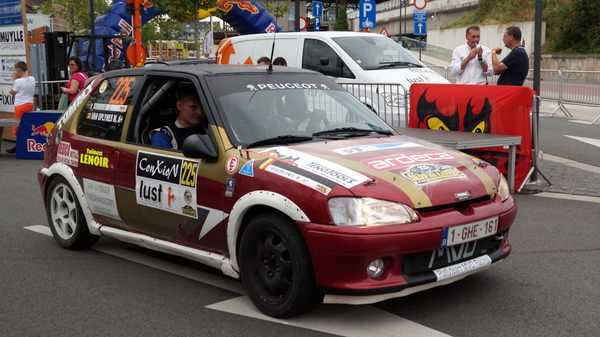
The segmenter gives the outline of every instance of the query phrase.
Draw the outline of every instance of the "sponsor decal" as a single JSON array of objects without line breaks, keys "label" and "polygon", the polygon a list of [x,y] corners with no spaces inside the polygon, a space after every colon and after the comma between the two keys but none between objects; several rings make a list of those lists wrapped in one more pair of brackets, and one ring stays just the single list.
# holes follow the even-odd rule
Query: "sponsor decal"
[{"label": "sponsor decal", "polygon": [[78,167],[79,159],[79,155],[78,151],[71,148],[71,144],[67,142],[63,142],[61,141],[58,146],[57,150],[57,154],[56,161],[66,164],[70,166]]},{"label": "sponsor decal", "polygon": [[318,85],[314,83],[268,83],[264,84],[249,84],[245,87],[251,91],[270,90],[275,90],[296,89],[312,89],[331,90],[328,86],[324,84],[320,84]]},{"label": "sponsor decal", "polygon": [[46,137],[48,137],[49,134],[53,128],[55,124],[51,122],[47,122],[39,126],[32,125],[32,131],[31,136],[40,135]]},{"label": "sponsor decal", "polygon": [[103,93],[107,88],[109,84],[109,81],[108,80],[104,80],[100,85],[99,90],[100,93]]},{"label": "sponsor decal", "polygon": [[456,201],[460,201],[469,199],[471,198],[471,194],[470,191],[463,191],[465,192],[454,193],[454,197]]},{"label": "sponsor decal", "polygon": [[239,162],[239,157],[237,156],[230,156],[227,160],[225,165],[226,171],[227,173],[232,174],[235,172],[238,166]]},{"label": "sponsor decal", "polygon": [[108,168],[109,166],[109,158],[103,156],[103,152],[92,149],[86,149],[86,153],[80,154],[79,161],[80,163],[99,167]]},{"label": "sponsor decal", "polygon": [[407,172],[402,173],[403,176],[416,184],[422,185],[437,182],[442,180],[459,178],[466,177],[466,175],[454,167],[446,165],[424,164],[426,165],[415,165],[410,167]]},{"label": "sponsor decal", "polygon": [[444,152],[433,152],[429,153],[421,153],[399,154],[364,160],[361,161],[362,164],[376,171],[385,171],[400,167],[422,163],[454,160],[457,158],[452,155]]},{"label": "sponsor decal", "polygon": [[[368,177],[360,173],[335,163],[298,151],[284,147],[276,147],[261,152],[261,154],[268,156],[274,159],[280,160],[293,165],[304,170],[348,188],[353,187],[369,179]],[[261,166],[265,166],[265,162]]]},{"label": "sponsor decal", "polygon": [[27,139],[27,151],[30,152],[37,152],[35,153],[43,152],[46,150],[47,144],[45,143],[39,143],[34,139]]},{"label": "sponsor decal", "polygon": [[336,149],[332,150],[332,151],[342,155],[346,155],[358,153],[368,152],[380,150],[396,148],[415,147],[421,147],[421,145],[415,143],[409,142],[404,142],[400,143],[391,143],[368,145],[351,147]]},{"label": "sponsor decal", "polygon": [[83,179],[85,196],[92,213],[101,215],[116,219],[121,220],[119,215],[115,196],[114,185],[107,184],[85,178]]},{"label": "sponsor decal", "polygon": [[299,174],[274,165],[270,165],[266,167],[266,171],[270,172],[299,183],[315,190],[325,195],[329,195],[331,188],[304,176]]},{"label": "sponsor decal", "polygon": [[239,172],[239,174],[240,174],[252,177],[254,176],[253,171],[254,158],[243,165],[243,166]]},{"label": "sponsor decal", "polygon": [[196,201],[196,184],[199,162],[175,157],[158,155],[151,153],[139,151],[136,162],[136,199],[137,203],[143,205],[191,217],[197,218]]},{"label": "sponsor decal", "polygon": [[228,178],[226,184],[226,190],[229,191],[233,192],[235,187],[235,179],[231,178]]},{"label": "sponsor decal", "polygon": [[93,109],[106,111],[117,112],[125,112],[127,108],[127,105],[119,104],[96,103],[95,103],[92,106]]}]

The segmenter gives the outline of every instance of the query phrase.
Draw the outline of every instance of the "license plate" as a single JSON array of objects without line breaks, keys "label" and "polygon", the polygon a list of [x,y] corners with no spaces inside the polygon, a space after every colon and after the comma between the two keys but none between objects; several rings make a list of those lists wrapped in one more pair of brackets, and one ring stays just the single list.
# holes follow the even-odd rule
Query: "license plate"
[{"label": "license plate", "polygon": [[488,255],[484,255],[471,260],[470,260],[454,265],[439,269],[433,271],[436,276],[438,282],[440,281],[454,277],[464,274],[468,272],[482,268],[491,264],[492,260]]},{"label": "license plate", "polygon": [[447,227],[443,229],[441,246],[444,247],[477,240],[497,233],[499,217],[492,218],[472,223],[453,227]]}]

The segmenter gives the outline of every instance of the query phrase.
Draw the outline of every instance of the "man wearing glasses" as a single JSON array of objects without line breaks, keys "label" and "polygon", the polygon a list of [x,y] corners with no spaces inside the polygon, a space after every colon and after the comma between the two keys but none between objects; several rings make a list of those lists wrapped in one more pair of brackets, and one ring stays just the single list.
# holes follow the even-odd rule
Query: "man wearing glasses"
[{"label": "man wearing glasses", "polygon": [[505,47],[509,48],[511,51],[501,62],[497,56],[501,54],[502,50],[499,46],[492,50],[492,63],[495,75],[500,75],[497,82],[498,85],[505,85],[522,86],[528,73],[529,67],[529,58],[525,49],[521,44],[521,30],[515,26],[510,26],[504,31],[503,40]]}]

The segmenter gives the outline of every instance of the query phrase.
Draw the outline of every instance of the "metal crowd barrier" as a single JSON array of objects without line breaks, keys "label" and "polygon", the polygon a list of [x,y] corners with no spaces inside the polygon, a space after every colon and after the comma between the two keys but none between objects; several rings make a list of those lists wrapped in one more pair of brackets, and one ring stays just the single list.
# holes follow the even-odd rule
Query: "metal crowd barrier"
[{"label": "metal crowd barrier", "polygon": [[37,107],[41,110],[57,110],[61,94],[60,87],[65,86],[68,81],[64,80],[59,80],[57,81],[39,81],[36,85],[38,88],[38,103]]},{"label": "metal crowd barrier", "polygon": [[409,109],[409,91],[401,84],[375,83],[371,84],[353,83],[337,83],[360,100],[364,104],[391,126],[406,127],[407,125]]}]

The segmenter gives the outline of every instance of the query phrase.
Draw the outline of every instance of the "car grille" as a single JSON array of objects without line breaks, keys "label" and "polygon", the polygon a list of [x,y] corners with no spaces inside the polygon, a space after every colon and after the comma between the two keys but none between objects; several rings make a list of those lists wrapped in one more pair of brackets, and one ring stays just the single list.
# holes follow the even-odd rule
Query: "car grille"
[{"label": "car grille", "polygon": [[469,206],[479,203],[487,202],[491,200],[493,195],[487,195],[482,197],[471,199],[466,200],[449,204],[441,205],[434,206],[416,209],[420,214],[425,214],[443,210],[450,209],[454,209],[458,211],[463,211],[467,210]]}]

